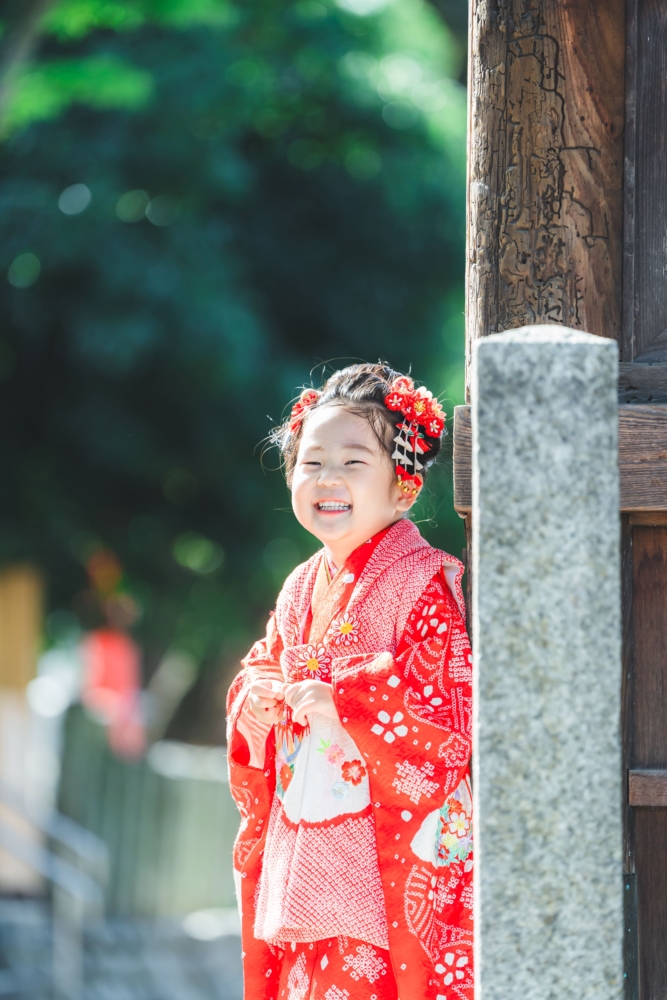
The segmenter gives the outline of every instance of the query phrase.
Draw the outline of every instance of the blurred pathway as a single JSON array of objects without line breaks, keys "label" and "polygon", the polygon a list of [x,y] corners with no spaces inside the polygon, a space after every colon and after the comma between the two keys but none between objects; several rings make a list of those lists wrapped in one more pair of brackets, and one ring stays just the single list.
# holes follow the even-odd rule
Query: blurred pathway
[{"label": "blurred pathway", "polygon": [[[242,1000],[242,980],[239,936],[231,935],[208,941],[195,940],[184,933],[177,921],[117,920],[108,921],[87,931],[85,945],[85,990],[82,1000],[227,1000]],[[48,910],[42,904],[26,901],[6,901],[0,901],[0,997],[34,1000],[51,1000],[51,929]]]}]

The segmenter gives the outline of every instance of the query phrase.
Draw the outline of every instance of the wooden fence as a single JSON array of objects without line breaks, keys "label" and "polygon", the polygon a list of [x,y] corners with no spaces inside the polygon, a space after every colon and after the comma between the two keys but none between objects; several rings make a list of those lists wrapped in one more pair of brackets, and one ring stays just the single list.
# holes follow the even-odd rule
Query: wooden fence
[{"label": "wooden fence", "polygon": [[107,912],[117,915],[158,916],[180,916],[196,910],[235,905],[231,851],[240,820],[227,783],[225,752],[223,748],[201,747],[163,741],[154,745],[146,758],[135,762],[120,760],[110,751],[103,728],[78,705],[71,708],[66,719],[58,809],[104,840],[109,850],[110,864]]}]

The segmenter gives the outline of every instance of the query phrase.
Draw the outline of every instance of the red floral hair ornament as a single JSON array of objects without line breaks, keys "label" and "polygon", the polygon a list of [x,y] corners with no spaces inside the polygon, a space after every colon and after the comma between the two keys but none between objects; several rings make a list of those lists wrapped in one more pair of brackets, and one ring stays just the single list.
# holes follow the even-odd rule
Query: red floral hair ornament
[{"label": "red floral hair ornament", "polygon": [[315,404],[319,398],[320,394],[316,389],[308,388],[303,390],[298,400],[292,408],[290,418],[290,430],[292,434],[299,430],[307,410]]},{"label": "red floral hair ornament", "polygon": [[402,413],[404,420],[396,425],[399,432],[395,438],[396,448],[392,456],[396,464],[396,472],[399,485],[405,495],[417,495],[423,486],[423,477],[420,473],[424,468],[418,457],[429,452],[430,446],[427,438],[440,438],[444,431],[446,415],[437,399],[423,386],[415,389],[413,380],[406,376],[399,376],[394,380],[384,401],[389,410]]}]

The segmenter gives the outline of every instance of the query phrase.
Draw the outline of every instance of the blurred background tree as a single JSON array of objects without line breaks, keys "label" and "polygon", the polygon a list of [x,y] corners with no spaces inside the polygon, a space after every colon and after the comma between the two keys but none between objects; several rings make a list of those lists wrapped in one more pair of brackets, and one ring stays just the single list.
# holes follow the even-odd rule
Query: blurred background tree
[{"label": "blurred background tree", "polygon": [[[0,305],[4,319],[0,334],[0,562],[30,561],[44,568],[48,584],[47,642],[98,622],[104,596],[123,595],[140,610],[134,631],[142,647],[147,677],[168,648],[189,652],[202,667],[201,681],[175,725],[179,736],[216,739],[221,710],[210,693],[259,633],[285,574],[317,546],[295,523],[275,456],[261,457],[261,443],[299,388],[350,359],[383,359],[423,380],[451,406],[462,401],[465,129],[465,0],[252,0],[236,5],[217,0],[10,0],[3,6],[0,63]],[[451,462],[446,456],[417,514],[427,538],[459,555],[464,537],[451,505]]]}]

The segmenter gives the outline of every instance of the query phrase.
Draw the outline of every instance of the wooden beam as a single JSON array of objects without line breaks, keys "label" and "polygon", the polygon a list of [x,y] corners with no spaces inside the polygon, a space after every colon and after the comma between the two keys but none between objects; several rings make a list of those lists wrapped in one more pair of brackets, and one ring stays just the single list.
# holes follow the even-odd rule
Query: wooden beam
[{"label": "wooden beam", "polygon": [[667,511],[654,510],[648,511],[641,510],[630,512],[628,524],[632,527],[667,527]]},{"label": "wooden beam", "polygon": [[667,770],[647,770],[630,770],[628,775],[629,787],[629,805],[643,807],[667,807]]},{"label": "wooden beam", "polygon": [[626,511],[650,511],[667,510],[667,406],[654,405],[619,406],[619,468],[621,488],[621,510]]},{"label": "wooden beam", "polygon": [[[620,509],[625,512],[654,512],[667,511],[667,405],[621,405],[619,409],[619,465],[621,498]],[[472,504],[471,464],[472,460],[472,435],[470,406],[459,406],[454,408],[454,507],[461,516],[471,512]]]},{"label": "wooden beam", "polygon": [[619,366],[619,403],[631,404],[636,403],[644,404],[651,403],[667,403],[667,364],[650,364],[621,362]]}]

